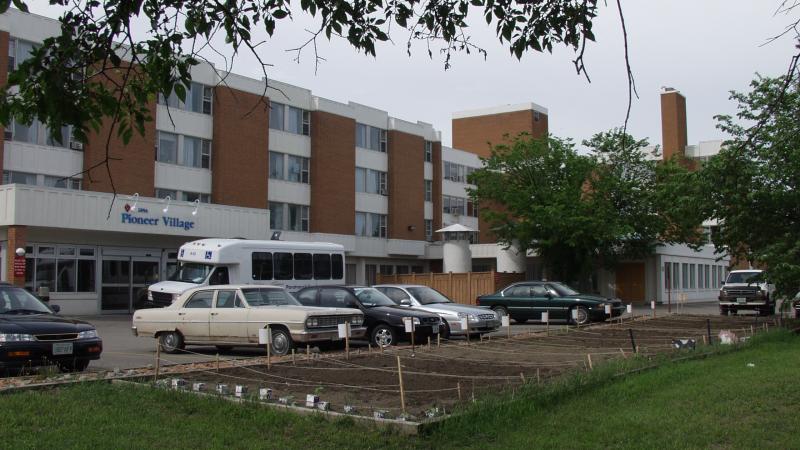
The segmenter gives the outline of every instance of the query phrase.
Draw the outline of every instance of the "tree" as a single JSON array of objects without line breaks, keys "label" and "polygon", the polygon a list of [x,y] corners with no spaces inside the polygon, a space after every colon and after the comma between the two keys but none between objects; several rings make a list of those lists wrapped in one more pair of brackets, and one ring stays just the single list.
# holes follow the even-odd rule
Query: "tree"
[{"label": "tree", "polygon": [[[60,18],[61,34],[45,40],[19,68],[11,73],[0,103],[0,122],[7,125],[12,118],[25,122],[37,118],[46,123],[56,139],[62,138],[55,132],[65,125],[72,125],[77,138],[85,140],[88,129],[99,129],[103,120],[111,119],[118,135],[127,142],[136,129],[142,134],[145,121],[152,120],[148,105],[157,94],[170,95],[173,91],[183,101],[191,79],[190,69],[201,62],[203,49],[213,46],[213,38],[220,34],[236,56],[239,51],[250,51],[258,58],[258,47],[264,43],[252,37],[261,29],[271,36],[296,14],[308,14],[318,20],[318,27],[297,51],[315,43],[318,37],[341,37],[358,51],[374,56],[376,42],[390,40],[390,31],[406,30],[409,50],[414,39],[426,42],[432,57],[432,47],[439,43],[447,66],[453,52],[486,52],[470,41],[466,20],[470,12],[479,11],[489,25],[494,25],[498,37],[518,59],[528,50],[552,52],[554,46],[563,45],[576,50],[575,64],[579,74],[584,73],[583,56],[586,41],[594,39],[592,24],[597,12],[597,0],[541,0],[526,2],[502,0],[301,0],[298,8],[286,0],[105,0],[51,0],[51,4],[67,8]],[[13,5],[23,11],[28,10],[24,0],[0,0],[0,14]],[[137,19],[150,26],[140,39],[132,28]],[[265,77],[267,66],[259,57]]]},{"label": "tree", "polygon": [[550,137],[536,140],[522,134],[508,144],[496,147],[484,161],[485,167],[475,172],[470,179],[477,186],[469,191],[471,197],[482,204],[494,204],[498,208],[481,208],[481,214],[501,243],[535,251],[558,279],[585,284],[594,270],[603,267],[612,267],[621,260],[644,258],[663,242],[682,242],[698,235],[698,222],[690,225],[672,222],[673,211],[662,211],[662,199],[668,196],[663,190],[662,183],[675,177],[685,175],[686,169],[674,162],[663,165],[646,158],[642,149],[649,144],[616,129],[596,135],[583,143],[592,149],[592,155],[580,155],[571,141]]},{"label": "tree", "polygon": [[794,294],[800,287],[800,120],[800,86],[796,77],[786,87],[786,78],[766,78],[759,76],[751,82],[752,91],[746,93],[731,92],[731,99],[739,103],[736,118],[729,116],[718,116],[719,128],[732,136],[717,155],[707,163],[699,174],[702,185],[701,198],[706,208],[705,215],[720,222],[719,231],[711,236],[717,248],[766,267],[766,275],[782,294]]}]

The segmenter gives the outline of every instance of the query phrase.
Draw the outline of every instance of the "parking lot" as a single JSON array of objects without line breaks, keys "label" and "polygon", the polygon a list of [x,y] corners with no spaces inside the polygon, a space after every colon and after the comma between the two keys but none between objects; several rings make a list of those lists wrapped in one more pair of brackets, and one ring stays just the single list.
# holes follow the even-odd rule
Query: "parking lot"
[{"label": "parking lot", "polygon": [[[154,363],[156,340],[136,337],[131,334],[131,315],[103,315],[79,317],[95,325],[104,343],[104,349],[101,359],[90,364],[89,370],[108,370],[144,367]],[[197,354],[177,354],[168,356],[169,363],[189,363],[215,360],[218,353],[215,347],[191,347],[191,351]],[[716,302],[704,302],[683,305],[681,311],[688,314],[718,315],[718,308]],[[223,356],[227,358],[242,358],[265,355],[264,349],[241,347],[225,353]],[[512,320],[511,334],[522,334],[545,329],[544,325],[532,323],[524,324],[515,324]],[[639,316],[652,314],[649,305],[634,306],[634,314]],[[657,305],[656,316],[664,316],[669,309],[668,305]],[[366,342],[353,342],[354,348],[366,347]],[[493,335],[506,335],[508,330],[502,329]],[[564,323],[554,323],[550,327],[563,327]],[[672,305],[673,313],[678,309]]]}]

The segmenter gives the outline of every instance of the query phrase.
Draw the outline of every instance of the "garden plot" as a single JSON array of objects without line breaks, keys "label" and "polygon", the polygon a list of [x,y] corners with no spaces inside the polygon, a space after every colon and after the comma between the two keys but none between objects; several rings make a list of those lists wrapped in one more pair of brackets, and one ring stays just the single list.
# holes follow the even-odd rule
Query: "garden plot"
[{"label": "garden plot", "polygon": [[[718,342],[720,330],[730,331],[739,338],[749,336],[765,328],[766,322],[742,317],[673,316],[565,330],[561,328],[529,335],[517,335],[511,338],[495,338],[467,343],[463,341],[444,341],[439,345],[394,348],[390,350],[350,352],[349,359],[342,353],[299,355],[283,358],[267,366],[262,359],[223,364],[217,369],[214,363],[187,365],[183,374],[178,366],[171,366],[160,382],[166,385],[191,390],[200,382],[204,392],[216,393],[219,385],[222,395],[236,395],[237,389],[243,398],[373,417],[420,419],[448,413],[462,404],[487,393],[515,389],[524,383],[538,383],[569,371],[586,370],[606,360],[631,356],[635,347],[639,354],[649,355],[674,351],[674,339],[693,340],[698,346],[708,339],[710,325],[712,342]],[[161,364],[170,364],[166,355]]]}]

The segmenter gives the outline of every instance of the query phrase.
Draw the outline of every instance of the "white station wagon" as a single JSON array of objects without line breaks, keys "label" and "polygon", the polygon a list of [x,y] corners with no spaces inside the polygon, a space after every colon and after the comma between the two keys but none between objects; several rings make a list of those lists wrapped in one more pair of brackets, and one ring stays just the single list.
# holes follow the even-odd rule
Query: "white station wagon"
[{"label": "white station wagon", "polygon": [[328,344],[340,340],[338,324],[350,323],[351,338],[361,338],[367,332],[363,325],[364,316],[360,311],[347,308],[316,308],[303,306],[282,287],[257,285],[218,285],[192,289],[183,293],[169,307],[138,310],[133,313],[132,332],[137,336],[158,338],[161,350],[170,353],[180,352],[186,345],[214,345],[223,351],[236,346],[259,346],[259,331],[269,326],[272,338],[271,350],[273,355],[286,355],[297,343]]}]

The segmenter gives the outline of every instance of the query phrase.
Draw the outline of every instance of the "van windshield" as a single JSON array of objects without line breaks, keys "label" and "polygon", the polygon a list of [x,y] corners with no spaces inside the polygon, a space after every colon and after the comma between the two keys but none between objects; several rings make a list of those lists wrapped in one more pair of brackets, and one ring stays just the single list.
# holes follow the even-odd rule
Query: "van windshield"
[{"label": "van windshield", "polygon": [[179,262],[178,267],[174,274],[168,278],[171,281],[175,281],[198,284],[203,282],[208,276],[211,271],[214,267],[213,265],[190,262]]}]

